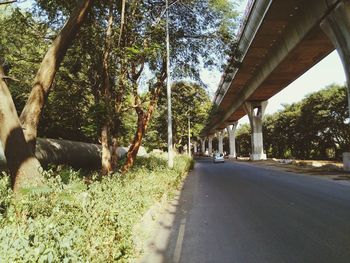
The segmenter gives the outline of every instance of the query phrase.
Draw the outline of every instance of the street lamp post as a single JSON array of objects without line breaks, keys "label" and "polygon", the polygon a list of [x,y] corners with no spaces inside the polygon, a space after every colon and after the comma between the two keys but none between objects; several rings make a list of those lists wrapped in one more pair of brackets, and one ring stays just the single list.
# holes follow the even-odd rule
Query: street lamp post
[{"label": "street lamp post", "polygon": [[188,116],[188,155],[191,156],[191,131],[190,120],[190,116]]},{"label": "street lamp post", "polygon": [[167,70],[167,102],[168,114],[167,118],[168,122],[168,164],[169,168],[173,168],[174,164],[173,157],[172,126],[172,121],[171,100],[171,91],[170,70],[170,56],[169,25],[169,11],[168,0],[166,0],[166,40],[167,60],[166,64]]}]

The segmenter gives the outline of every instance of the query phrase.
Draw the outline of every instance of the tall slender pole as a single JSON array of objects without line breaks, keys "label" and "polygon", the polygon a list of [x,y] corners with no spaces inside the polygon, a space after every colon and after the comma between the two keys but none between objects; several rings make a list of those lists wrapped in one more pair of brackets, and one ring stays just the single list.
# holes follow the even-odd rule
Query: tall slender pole
[{"label": "tall slender pole", "polygon": [[169,11],[168,0],[166,0],[166,39],[167,59],[167,96],[168,116],[168,164],[169,168],[173,168],[174,164],[173,157],[173,149],[172,130],[172,121],[171,100],[171,90],[170,69],[170,56],[169,25]]},{"label": "tall slender pole", "polygon": [[190,116],[188,116],[188,155],[191,156],[191,131],[190,120]]}]

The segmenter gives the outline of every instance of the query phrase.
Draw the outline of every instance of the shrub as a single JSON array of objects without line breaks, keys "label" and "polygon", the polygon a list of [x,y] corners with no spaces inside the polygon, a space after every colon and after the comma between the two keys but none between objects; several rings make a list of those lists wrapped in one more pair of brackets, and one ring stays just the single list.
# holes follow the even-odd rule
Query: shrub
[{"label": "shrub", "polygon": [[127,174],[123,176],[118,174],[100,179],[95,175],[91,175],[92,179],[86,184],[86,178],[82,177],[80,172],[66,169],[57,174],[51,171],[46,173],[46,182],[45,187],[26,190],[20,198],[13,198],[12,193],[9,189],[9,176],[3,176],[0,180],[0,262],[109,262],[120,261],[125,262],[135,256],[132,234],[133,226],[140,221],[141,217],[151,206],[165,195],[171,195],[179,185],[187,171],[193,164],[190,158],[178,155],[175,159],[175,166],[173,170],[168,170],[166,160],[155,156],[147,158],[140,158],[133,169]]}]

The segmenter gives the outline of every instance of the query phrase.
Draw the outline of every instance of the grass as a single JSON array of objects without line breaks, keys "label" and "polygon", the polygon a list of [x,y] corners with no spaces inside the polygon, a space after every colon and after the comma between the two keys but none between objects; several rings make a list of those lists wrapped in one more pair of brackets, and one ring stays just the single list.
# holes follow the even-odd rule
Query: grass
[{"label": "grass", "polygon": [[193,160],[185,156],[176,156],[174,169],[168,169],[166,160],[157,155],[146,158],[139,158],[134,168],[124,176],[117,174],[108,177],[100,178],[95,174],[89,174],[89,181],[79,172],[68,168],[58,172],[49,171],[45,173],[46,183],[45,187],[33,189],[28,189],[20,199],[13,198],[13,194],[9,187],[9,177],[4,174],[0,181],[0,262],[127,262],[136,256],[132,233],[133,228],[141,219],[144,213],[155,203],[165,196],[170,198],[174,193],[193,164]]}]

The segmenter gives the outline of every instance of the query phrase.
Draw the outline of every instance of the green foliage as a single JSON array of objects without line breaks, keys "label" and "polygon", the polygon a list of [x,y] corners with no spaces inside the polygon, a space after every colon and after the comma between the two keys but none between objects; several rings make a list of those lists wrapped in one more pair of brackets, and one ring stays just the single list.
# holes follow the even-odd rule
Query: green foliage
[{"label": "green foliage", "polygon": [[[191,127],[191,136],[193,140],[199,140],[199,136],[206,123],[209,113],[212,104],[208,95],[204,88],[195,83],[187,82],[177,82],[172,85],[172,103],[173,137],[174,145],[178,150],[182,150],[183,146],[187,144],[188,128],[188,117],[190,117]],[[166,148],[167,142],[167,104],[165,91],[158,104],[158,109],[151,124],[150,131],[147,136],[146,146],[150,149],[156,148],[161,149]]]},{"label": "green foliage", "polygon": [[294,155],[294,149],[299,149],[298,140],[301,131],[297,132],[296,126],[300,117],[300,103],[296,103],[291,105],[284,105],[284,110],[275,114],[271,116],[267,115],[264,120],[263,127],[264,139],[264,143],[267,152],[269,156],[278,157],[289,158],[299,155]]},{"label": "green foliage", "polygon": [[[263,123],[264,143],[264,147],[269,157],[286,158],[311,159],[340,159],[343,152],[349,151],[350,139],[350,134],[348,113],[347,90],[343,87],[333,85],[311,94],[300,102],[289,105],[285,105],[283,110],[272,115],[266,116]],[[250,148],[247,144],[250,133],[246,127],[238,131],[237,142],[242,153],[246,154]],[[242,149],[242,144],[245,145]]]},{"label": "green foliage", "polygon": [[0,262],[112,262],[117,261],[126,262],[134,258],[133,229],[134,225],[139,222],[142,216],[150,206],[161,199],[164,195],[168,196],[172,194],[193,164],[192,159],[185,156],[176,156],[175,161],[175,167],[172,171],[167,168],[166,160],[157,156],[146,158],[138,159],[136,166],[125,177],[118,174],[98,180],[95,175],[84,179],[79,173],[72,170],[64,170],[57,174],[50,172],[46,174],[46,186],[42,188],[29,189],[19,198],[13,199],[12,194],[8,187],[8,176],[3,176],[0,181]]},{"label": "green foliage", "polygon": [[251,138],[250,133],[251,135],[251,130],[249,124],[244,124],[237,130],[236,135],[236,145],[237,155],[244,156],[249,156],[249,155],[251,152]]},{"label": "green foliage", "polygon": [[[0,30],[1,34],[0,43],[0,63],[3,65],[7,75],[18,80],[16,81],[11,81],[9,86],[17,109],[20,112],[31,89],[31,85],[38,67],[49,41],[48,39],[49,35],[48,27],[44,24],[38,23],[33,16],[29,13],[22,12],[20,9],[10,9],[6,16],[0,16]],[[45,41],[37,41],[38,38],[47,40]]]},{"label": "green foliage", "polygon": [[172,77],[189,77],[200,82],[199,73],[202,64],[207,67],[220,67],[226,60],[232,46],[235,42],[234,32],[238,23],[237,19],[238,15],[234,1],[222,0],[187,0],[170,7],[170,37],[172,52]]},{"label": "green foliage", "polygon": [[[102,125],[108,117],[113,123],[112,132],[120,144],[129,145],[135,130],[136,118],[132,108],[135,104],[131,88],[130,78],[133,64],[138,70],[144,62],[147,72],[141,76],[146,80],[138,87],[144,108],[149,104],[150,91],[154,90],[155,78],[161,75],[165,54],[165,21],[163,1],[137,1],[127,2],[125,12],[126,18],[120,46],[117,45],[120,35],[121,1],[117,1],[114,7],[114,19],[110,62],[110,77],[112,88],[112,101],[118,97],[120,109],[115,111],[103,104],[102,77],[102,59],[108,14],[108,2],[96,0],[77,37],[69,48],[56,75],[54,85],[47,99],[38,128],[38,136],[43,137],[67,139],[97,143]],[[199,81],[199,71],[204,66],[220,66],[224,61],[234,39],[234,30],[237,23],[236,6],[227,0],[185,0],[170,6],[170,35],[172,79],[181,79],[185,77]],[[18,113],[22,110],[32,85],[33,80],[39,65],[48,47],[76,6],[79,1],[55,0],[37,0],[31,3],[32,8],[30,13],[10,8],[6,15],[0,17],[0,29],[2,36],[0,40],[0,55],[10,67],[9,75],[18,79],[18,83],[11,81],[10,86]],[[162,148],[163,140],[156,146],[158,128],[156,124],[148,128],[149,135],[146,139],[150,139],[147,146],[151,148]],[[201,128],[203,116],[207,106],[205,101],[203,111],[198,110],[198,121],[194,119],[193,136],[196,136]],[[181,124],[175,130],[179,141],[183,135]],[[158,120],[163,120],[163,108],[154,114],[159,116]],[[175,104],[181,104],[184,97],[177,96]],[[186,115],[176,122],[182,123]]]},{"label": "green foliage", "polygon": [[[301,149],[294,152],[303,158],[307,158],[309,156],[312,158],[335,158],[340,159],[343,152],[348,151],[350,143],[350,134],[348,114],[347,93],[346,87],[334,86],[334,85],[310,95],[302,101],[300,112],[300,116],[295,127],[298,136],[297,145]],[[330,148],[335,152],[335,156],[326,156]]]}]

